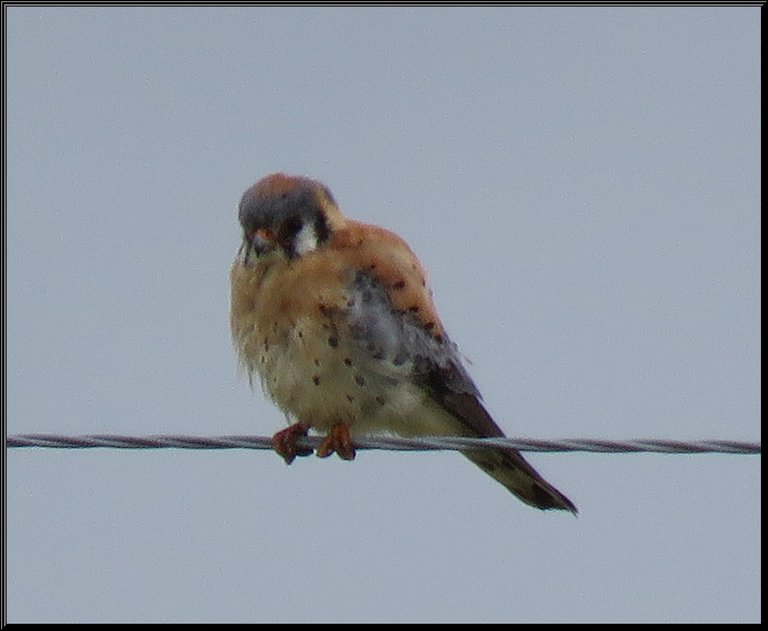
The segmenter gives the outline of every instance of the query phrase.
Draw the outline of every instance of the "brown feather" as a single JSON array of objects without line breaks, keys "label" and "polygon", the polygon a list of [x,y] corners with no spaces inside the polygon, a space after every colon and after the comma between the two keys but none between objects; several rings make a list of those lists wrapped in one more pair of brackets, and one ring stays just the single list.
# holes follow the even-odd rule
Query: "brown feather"
[{"label": "brown feather", "polygon": [[[570,500],[542,477],[523,457],[517,449],[486,449],[461,452],[469,459],[527,504],[542,509],[565,509],[577,515],[578,509]],[[462,420],[469,431],[469,435],[477,437],[504,437],[504,433],[493,420],[476,396],[468,394],[458,394],[448,392],[439,397],[441,404],[448,410]]]}]

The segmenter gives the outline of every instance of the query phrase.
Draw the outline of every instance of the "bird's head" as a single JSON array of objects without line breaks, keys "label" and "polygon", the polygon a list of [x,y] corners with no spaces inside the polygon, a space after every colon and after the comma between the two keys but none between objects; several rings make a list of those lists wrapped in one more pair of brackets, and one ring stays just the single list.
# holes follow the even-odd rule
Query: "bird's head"
[{"label": "bird's head", "polygon": [[274,254],[293,260],[315,250],[323,245],[344,220],[330,191],[321,183],[305,177],[275,173],[265,177],[245,191],[238,205],[239,220],[243,230],[242,262],[247,263]]}]

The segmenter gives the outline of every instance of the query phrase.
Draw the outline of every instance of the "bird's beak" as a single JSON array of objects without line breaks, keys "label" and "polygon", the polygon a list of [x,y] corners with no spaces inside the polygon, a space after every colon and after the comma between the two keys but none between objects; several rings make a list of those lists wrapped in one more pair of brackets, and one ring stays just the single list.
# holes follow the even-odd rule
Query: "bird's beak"
[{"label": "bird's beak", "polygon": [[249,238],[254,247],[261,251],[271,248],[276,243],[276,235],[270,228],[261,228],[260,229],[253,231]]},{"label": "bird's beak", "polygon": [[265,228],[262,228],[245,233],[241,251],[246,262],[249,260],[252,254],[259,256],[273,249],[277,239],[275,234],[271,229]]}]

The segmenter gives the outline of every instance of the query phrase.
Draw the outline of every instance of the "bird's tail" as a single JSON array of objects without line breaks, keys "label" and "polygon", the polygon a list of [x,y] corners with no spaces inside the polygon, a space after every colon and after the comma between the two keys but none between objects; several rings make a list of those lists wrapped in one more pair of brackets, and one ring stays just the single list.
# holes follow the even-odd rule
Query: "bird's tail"
[{"label": "bird's tail", "polygon": [[518,450],[510,448],[500,448],[465,451],[462,452],[466,457],[503,485],[524,502],[534,507],[544,510],[552,509],[567,510],[574,514],[578,513],[576,506],[564,495],[544,479],[522,456]]}]

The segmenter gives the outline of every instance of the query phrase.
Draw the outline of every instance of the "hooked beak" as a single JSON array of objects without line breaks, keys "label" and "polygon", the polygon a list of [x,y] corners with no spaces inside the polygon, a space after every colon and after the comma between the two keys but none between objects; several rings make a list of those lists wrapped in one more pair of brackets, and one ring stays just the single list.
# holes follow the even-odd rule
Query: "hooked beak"
[{"label": "hooked beak", "polygon": [[243,243],[240,250],[243,255],[244,262],[248,262],[252,254],[255,254],[257,257],[273,249],[276,243],[276,236],[274,232],[267,228],[262,228],[245,233]]}]

